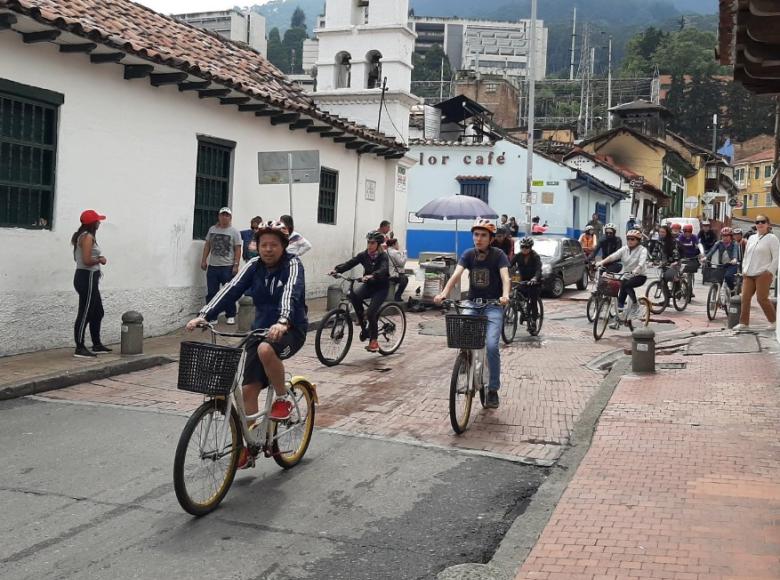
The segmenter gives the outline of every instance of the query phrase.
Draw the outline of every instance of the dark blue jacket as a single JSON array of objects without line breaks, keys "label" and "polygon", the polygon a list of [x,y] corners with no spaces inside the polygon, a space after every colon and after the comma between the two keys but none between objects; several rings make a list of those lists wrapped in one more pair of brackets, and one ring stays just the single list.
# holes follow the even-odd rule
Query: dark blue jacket
[{"label": "dark blue jacket", "polygon": [[252,329],[268,328],[277,322],[280,317],[285,317],[297,328],[304,332],[308,329],[307,308],[305,301],[305,278],[303,265],[298,257],[285,253],[281,259],[279,267],[271,272],[258,257],[251,259],[232,280],[217,293],[208,305],[201,310],[200,315],[208,320],[215,320],[229,303],[238,301],[247,292],[253,298],[256,309],[256,316]]}]

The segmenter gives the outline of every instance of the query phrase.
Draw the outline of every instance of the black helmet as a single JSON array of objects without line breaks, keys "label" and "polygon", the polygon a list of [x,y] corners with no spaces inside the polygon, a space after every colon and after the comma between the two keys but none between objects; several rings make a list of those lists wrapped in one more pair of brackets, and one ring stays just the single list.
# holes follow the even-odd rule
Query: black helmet
[{"label": "black helmet", "polygon": [[368,232],[366,236],[366,241],[373,241],[381,244],[385,242],[385,237],[382,233],[377,230],[373,230]]},{"label": "black helmet", "polygon": [[521,248],[525,247],[532,248],[534,244],[534,239],[530,237],[526,236],[527,237],[523,237],[520,241],[520,246]]}]

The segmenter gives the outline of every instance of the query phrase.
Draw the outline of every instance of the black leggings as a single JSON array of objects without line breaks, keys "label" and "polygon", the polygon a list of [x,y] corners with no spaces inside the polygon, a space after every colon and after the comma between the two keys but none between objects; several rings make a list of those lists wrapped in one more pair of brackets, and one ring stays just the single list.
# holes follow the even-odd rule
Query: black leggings
[{"label": "black leggings", "polygon": [[635,304],[637,304],[637,298],[634,289],[641,286],[646,283],[647,277],[643,275],[639,275],[626,279],[621,280],[621,286],[618,298],[618,304],[621,308],[625,305],[626,297],[630,296]]},{"label": "black leggings", "polygon": [[[355,290],[349,297],[352,304],[355,309],[359,322],[363,322],[367,315],[368,321],[369,340],[376,340],[378,336],[378,312],[388,294],[389,289],[387,284],[377,287],[372,287],[364,284]],[[363,300],[371,299],[368,309],[364,314]]]},{"label": "black leggings", "polygon": [[93,346],[102,344],[100,336],[101,321],[104,315],[104,310],[98,284],[101,275],[100,271],[94,271],[83,269],[77,269],[74,278],[74,287],[79,296],[78,312],[74,328],[74,338],[77,346],[84,346],[86,327],[89,326]]}]

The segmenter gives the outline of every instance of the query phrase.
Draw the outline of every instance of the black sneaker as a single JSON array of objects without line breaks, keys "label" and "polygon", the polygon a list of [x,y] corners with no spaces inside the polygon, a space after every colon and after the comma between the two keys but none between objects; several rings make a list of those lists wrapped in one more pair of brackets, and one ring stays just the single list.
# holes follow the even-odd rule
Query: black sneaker
[{"label": "black sneaker", "polygon": [[366,341],[369,337],[369,333],[367,325],[365,323],[361,323],[360,325],[361,329],[359,337],[360,341],[362,342]]},{"label": "black sneaker", "polygon": [[74,355],[75,358],[97,358],[97,354],[91,351],[84,346],[80,346],[75,349]]},{"label": "black sneaker", "polygon": [[101,344],[96,344],[98,345],[93,345],[92,350],[93,353],[98,354],[105,354],[110,353],[114,350]]},{"label": "black sneaker", "polygon": [[487,392],[485,404],[485,408],[489,408],[494,409],[499,407],[499,396],[497,391],[488,389]]}]

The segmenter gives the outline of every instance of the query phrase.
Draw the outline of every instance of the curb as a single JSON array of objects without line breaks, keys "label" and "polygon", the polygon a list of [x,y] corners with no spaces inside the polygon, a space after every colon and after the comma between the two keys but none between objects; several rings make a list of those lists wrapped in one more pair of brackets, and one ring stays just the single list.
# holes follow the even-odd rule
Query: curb
[{"label": "curb", "polygon": [[130,359],[113,361],[107,364],[102,364],[76,370],[52,373],[5,385],[0,386],[0,400],[7,400],[63,388],[82,383],[147,369],[173,362],[177,359],[162,355],[147,355]]}]

